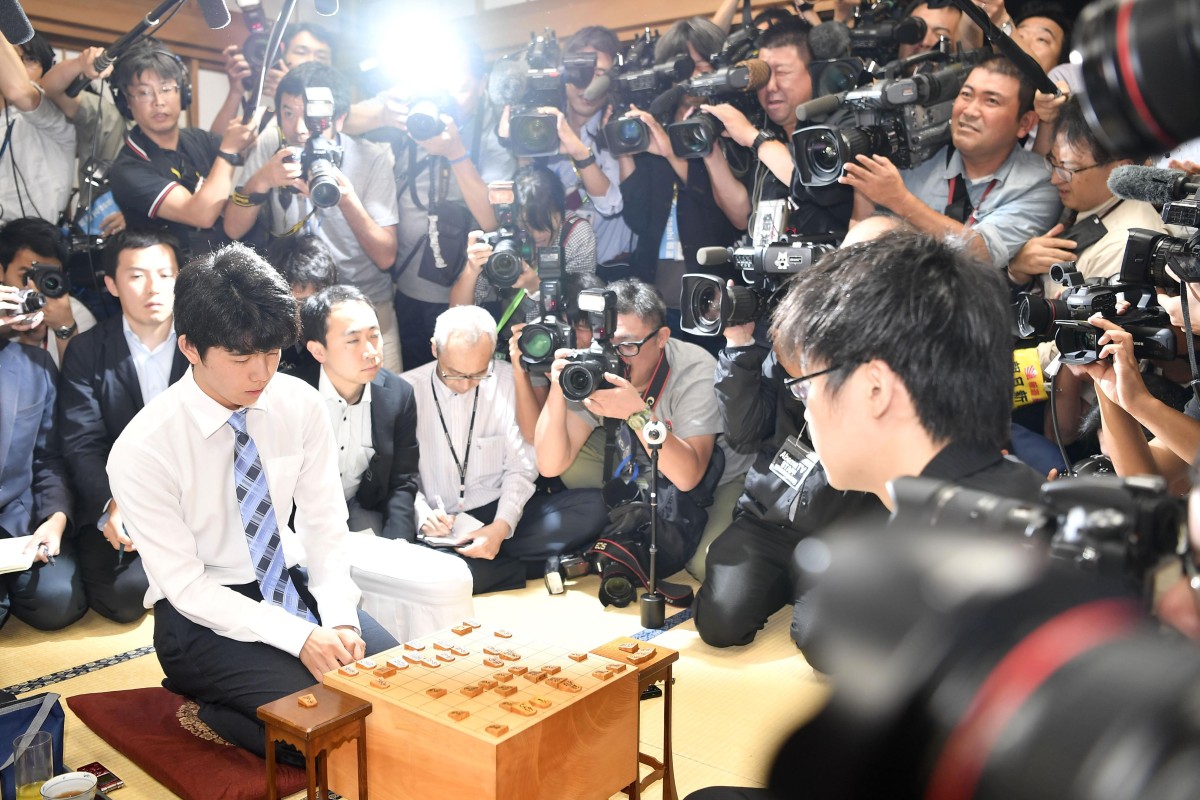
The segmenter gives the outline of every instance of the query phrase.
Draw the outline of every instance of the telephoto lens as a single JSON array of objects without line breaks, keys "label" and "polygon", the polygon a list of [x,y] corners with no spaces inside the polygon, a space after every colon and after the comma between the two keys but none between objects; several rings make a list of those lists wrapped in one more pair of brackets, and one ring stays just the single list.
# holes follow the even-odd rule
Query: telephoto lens
[{"label": "telephoto lens", "polygon": [[421,100],[411,106],[406,122],[406,126],[410,135],[414,140],[421,141],[431,139],[439,135],[445,130],[445,126],[441,119],[440,109],[432,100]]},{"label": "telephoto lens", "polygon": [[522,270],[522,256],[520,243],[514,238],[508,237],[495,242],[492,252],[484,266],[483,272],[493,286],[499,288],[511,288],[520,277]]},{"label": "telephoto lens", "polygon": [[717,118],[708,112],[701,112],[684,121],[668,125],[667,131],[675,156],[686,159],[704,158],[712,152],[724,130],[724,124]]}]

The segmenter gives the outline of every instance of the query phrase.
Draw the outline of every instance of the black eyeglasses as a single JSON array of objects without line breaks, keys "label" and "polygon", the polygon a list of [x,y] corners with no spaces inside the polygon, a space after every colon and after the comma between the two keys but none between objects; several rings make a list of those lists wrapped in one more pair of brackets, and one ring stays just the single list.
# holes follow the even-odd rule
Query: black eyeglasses
[{"label": "black eyeglasses", "polygon": [[796,399],[803,403],[807,403],[809,391],[809,381],[814,378],[830,373],[839,369],[845,365],[836,365],[798,377],[785,379],[783,383],[785,388],[787,388]]},{"label": "black eyeglasses", "polygon": [[659,331],[666,326],[659,326],[650,334],[641,340],[618,343],[614,343],[614,347],[621,356],[630,357],[635,357],[640,353],[640,349],[647,343],[656,336]]},{"label": "black eyeglasses", "polygon": [[1052,174],[1056,174],[1060,176],[1064,182],[1070,183],[1073,179],[1074,175],[1078,173],[1106,165],[1113,162],[1108,161],[1077,168],[1069,168],[1059,163],[1049,156],[1046,156],[1045,162]]},{"label": "black eyeglasses", "polygon": [[492,377],[494,373],[495,360],[489,362],[486,372],[481,374],[473,375],[453,375],[445,373],[441,368],[439,363],[437,367],[437,372],[439,376],[444,381],[483,381]]}]

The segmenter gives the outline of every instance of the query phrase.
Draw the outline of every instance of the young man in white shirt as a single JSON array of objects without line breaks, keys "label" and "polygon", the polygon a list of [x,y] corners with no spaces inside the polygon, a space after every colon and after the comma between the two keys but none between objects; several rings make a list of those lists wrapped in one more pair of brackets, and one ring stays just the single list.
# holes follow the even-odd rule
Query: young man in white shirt
[{"label": "young man in white shirt", "polygon": [[[320,394],[292,376],[276,376],[280,350],[295,341],[299,328],[295,301],[281,276],[250,249],[236,244],[191,262],[176,281],[175,332],[192,369],[133,419],[115,443],[108,462],[110,484],[130,536],[139,549],[150,586],[145,602],[155,608],[155,648],[170,687],[199,701],[201,718],[225,739],[261,755],[265,736],[255,713],[259,706],[319,682],[323,673],[397,644],[395,640],[356,608],[360,593],[351,580],[344,547],[347,511],[338,475],[336,447]],[[307,576],[288,555],[297,535],[307,554]],[[295,506],[295,533],[286,527]]]}]

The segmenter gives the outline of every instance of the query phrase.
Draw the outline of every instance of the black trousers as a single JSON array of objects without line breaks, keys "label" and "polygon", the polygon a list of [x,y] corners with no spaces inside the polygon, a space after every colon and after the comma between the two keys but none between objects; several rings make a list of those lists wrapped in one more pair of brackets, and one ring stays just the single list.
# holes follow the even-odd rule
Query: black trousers
[{"label": "black trousers", "polygon": [[[600,489],[575,489],[550,494],[536,493],[527,503],[513,536],[504,542],[495,559],[463,558],[473,576],[473,593],[478,594],[522,588],[530,573],[540,576],[545,561],[552,556],[578,552],[593,544],[609,520]],[[486,525],[494,521],[498,503],[494,502],[467,512]]]},{"label": "black trousers", "polygon": [[86,525],[80,532],[77,544],[80,575],[88,605],[99,614],[118,623],[127,623],[138,619],[145,613],[144,598],[149,585],[138,552],[118,552],[93,525]]},{"label": "black trousers", "polygon": [[405,370],[410,370],[434,360],[430,345],[437,316],[448,308],[448,304],[429,303],[413,299],[397,291],[394,301],[400,339],[402,363]]},{"label": "black trousers", "polygon": [[721,647],[750,644],[764,626],[769,616],[779,609],[796,601],[798,590],[793,556],[796,546],[805,535],[802,531],[762,522],[742,513],[710,546],[706,560],[706,578],[697,595],[694,607],[694,622],[703,641],[712,646]]},{"label": "black trousers", "polygon": [[64,537],[53,565],[36,561],[31,568],[23,572],[0,575],[0,627],[7,621],[10,613],[35,629],[49,631],[64,628],[81,618],[88,608],[79,575],[75,537]]},{"label": "black trousers", "polygon": [[[200,706],[199,717],[213,730],[228,741],[261,756],[265,756],[265,729],[257,715],[257,707],[318,683],[297,657],[262,642],[243,642],[227,638],[186,618],[164,599],[155,604],[154,646],[169,688],[195,699]],[[359,626],[369,655],[394,647],[399,643],[371,618],[359,611]],[[291,573],[302,599],[319,616],[319,611],[300,571],[292,568]],[[261,599],[257,584],[227,587],[256,600]]]}]

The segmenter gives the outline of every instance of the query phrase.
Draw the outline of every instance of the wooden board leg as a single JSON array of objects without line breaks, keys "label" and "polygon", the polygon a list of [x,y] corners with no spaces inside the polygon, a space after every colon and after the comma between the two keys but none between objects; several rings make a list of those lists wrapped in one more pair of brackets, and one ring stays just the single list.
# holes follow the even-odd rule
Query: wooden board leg
[{"label": "wooden board leg", "polygon": [[275,744],[272,734],[272,730],[268,727],[266,730],[266,763],[267,785],[267,800],[278,800],[278,792],[276,782],[276,773]]},{"label": "wooden board leg", "polygon": [[318,789],[317,760],[315,757],[309,757],[306,752],[307,793],[308,800],[323,800],[317,795]]},{"label": "wooden board leg", "polygon": [[367,765],[366,730],[365,719],[359,721],[359,732],[357,738],[357,756],[358,778],[358,800],[368,800]]}]

